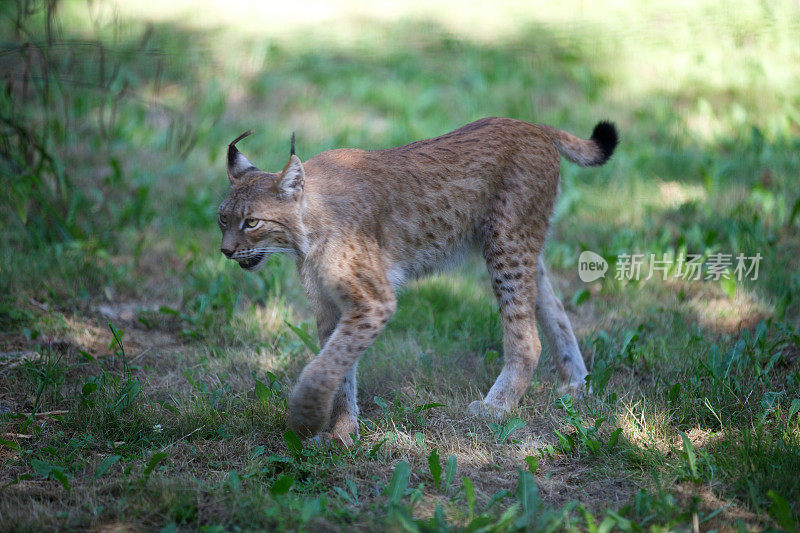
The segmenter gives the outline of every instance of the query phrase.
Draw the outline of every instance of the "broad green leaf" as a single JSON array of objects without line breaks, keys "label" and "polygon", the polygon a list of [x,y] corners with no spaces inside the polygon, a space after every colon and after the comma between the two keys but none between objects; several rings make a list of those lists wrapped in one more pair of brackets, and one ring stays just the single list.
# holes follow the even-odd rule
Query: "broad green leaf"
[{"label": "broad green leaf", "polygon": [[275,481],[270,489],[270,493],[274,495],[280,495],[288,493],[291,488],[294,484],[295,480],[292,476],[288,475],[282,475]]},{"label": "broad green leaf", "polygon": [[441,467],[440,459],[438,454],[438,450],[434,448],[429,455],[428,460],[429,468],[435,485],[437,490],[440,490],[442,468]]},{"label": "broad green leaf", "polygon": [[232,492],[236,493],[240,492],[241,488],[241,479],[236,470],[233,470],[228,473],[226,480],[226,484],[228,485]]},{"label": "broad green leaf", "polygon": [[480,530],[485,530],[486,526],[492,524],[493,519],[490,515],[482,514],[470,521],[465,530],[464,529],[465,533],[469,533]]},{"label": "broad green leaf", "polygon": [[455,455],[451,454],[447,460],[445,472],[445,491],[448,491],[454,479],[457,472],[457,461]]},{"label": "broad green leaf", "polygon": [[288,430],[283,434],[283,438],[290,452],[293,456],[298,463],[302,458],[302,451],[303,447],[302,442],[298,436],[291,430]]},{"label": "broad green leaf", "polygon": [[468,506],[468,520],[471,522],[473,518],[475,501],[474,488],[472,481],[467,477],[463,475],[462,482],[464,491]]},{"label": "broad green leaf", "polygon": [[532,474],[517,467],[519,479],[515,494],[522,508],[522,515],[516,525],[523,527],[535,523],[535,519],[538,513],[540,500],[539,496],[538,487]]},{"label": "broad green leaf", "polygon": [[616,524],[616,520],[611,516],[606,516],[601,522],[597,529],[597,533],[610,533]]},{"label": "broad green leaf", "polygon": [[733,300],[735,296],[736,288],[737,287],[735,278],[731,277],[727,278],[721,277],[719,281],[721,287],[731,300]]},{"label": "broad green leaf", "polygon": [[255,395],[259,402],[265,407],[269,407],[271,403],[271,390],[264,383],[257,379],[255,379]]},{"label": "broad green leaf", "polygon": [[49,463],[42,461],[38,459],[34,458],[30,459],[30,463],[37,475],[44,477],[48,477],[52,471],[52,467]]},{"label": "broad green leaf", "polygon": [[687,457],[689,468],[694,481],[698,481],[699,479],[696,463],[696,454],[694,448],[692,444],[686,435],[682,432],[680,432],[684,447]]},{"label": "broad green leaf", "polygon": [[180,316],[180,312],[178,310],[165,306],[161,306],[158,311],[162,314],[165,314],[173,316]]},{"label": "broad green leaf", "polygon": [[613,431],[609,438],[608,446],[610,450],[611,449],[614,448],[618,443],[619,438],[622,432],[622,428],[617,428],[617,429]]},{"label": "broad green leaf", "polygon": [[517,502],[505,510],[498,520],[495,523],[492,528],[495,531],[501,531],[505,530],[508,525],[513,521],[517,514],[519,510],[520,506]]},{"label": "broad green leaf", "polygon": [[127,380],[119,393],[115,406],[115,412],[120,413],[132,405],[141,393],[142,389],[138,379],[136,378]]},{"label": "broad green leaf", "polygon": [[10,486],[14,485],[24,480],[31,479],[33,475],[27,473],[16,477],[12,480],[1,486],[0,487],[0,492],[6,488]]},{"label": "broad green leaf", "polygon": [[388,407],[388,403],[382,398],[378,396],[375,396],[374,399],[375,403],[385,412],[386,411]]},{"label": "broad green leaf", "polygon": [[22,448],[16,442],[10,441],[0,438],[0,445],[4,446],[13,450],[19,450]]},{"label": "broad green leaf", "polygon": [[791,213],[788,219],[787,226],[791,226],[800,213],[800,197],[795,202],[791,211]]},{"label": "broad green leaf", "polygon": [[429,410],[437,407],[441,407],[445,406],[445,404],[439,403],[428,403],[415,407],[412,412],[419,413],[425,410]]},{"label": "broad green leaf", "polygon": [[492,507],[498,503],[503,499],[513,494],[503,488],[494,493],[487,503],[486,508],[485,506],[484,512],[488,512]]},{"label": "broad green leaf", "polygon": [[563,452],[567,454],[571,453],[572,447],[570,439],[557,430],[553,430],[559,441],[560,446]]},{"label": "broad green leaf", "polygon": [[408,463],[404,461],[400,461],[396,465],[391,479],[386,491],[390,503],[398,506],[402,498],[408,485],[410,473],[410,467]]},{"label": "broad green leaf", "polygon": [[539,467],[539,463],[538,459],[534,456],[527,456],[525,459],[526,463],[531,474],[535,475]]},{"label": "broad green leaf", "polygon": [[320,513],[322,509],[320,498],[313,498],[305,501],[301,510],[300,516],[301,522],[305,524]]},{"label": "broad green leaf", "polygon": [[675,403],[679,397],[681,388],[681,383],[676,381],[670,389],[668,395],[668,403]]},{"label": "broad green leaf", "polygon": [[794,416],[794,415],[800,412],[800,399],[793,399],[790,406],[788,418],[790,421]]},{"label": "broad green leaf", "polygon": [[791,508],[789,504],[783,497],[773,490],[767,491],[767,495],[772,502],[772,504],[769,509],[769,513],[784,530],[788,533],[798,533],[798,528],[797,523],[792,515]]},{"label": "broad green leaf", "polygon": [[372,458],[375,457],[380,449],[388,440],[387,438],[383,438],[382,440],[377,443],[372,447],[368,453],[368,456]]},{"label": "broad green leaf", "polygon": [[393,507],[389,515],[392,519],[392,521],[400,525],[403,529],[409,533],[420,533],[420,528],[410,515],[406,508],[402,507]]},{"label": "broad green leaf", "polygon": [[346,501],[356,506],[356,502],[350,494],[349,494],[344,490],[337,486],[334,486],[333,489],[336,493]]},{"label": "broad green leaf", "polygon": [[346,481],[349,490],[353,497],[354,502],[358,505],[358,493],[357,488],[355,484],[352,480],[348,479]]},{"label": "broad green leaf", "polygon": [[586,288],[581,288],[573,294],[571,299],[571,303],[573,307],[578,307],[583,303],[590,299],[591,295],[590,291]]},{"label": "broad green leaf", "polygon": [[104,459],[98,466],[93,477],[93,480],[96,480],[108,472],[110,468],[120,460],[121,456],[117,455],[113,455]]},{"label": "broad green leaf", "polygon": [[142,479],[144,481],[147,479],[159,463],[166,459],[168,456],[167,452],[160,452],[154,453],[143,472]]},{"label": "broad green leaf", "polygon": [[52,477],[60,483],[64,487],[68,494],[70,494],[71,490],[67,476],[64,472],[59,469],[53,468],[51,472]]},{"label": "broad green leaf", "polygon": [[498,440],[499,444],[503,444],[512,434],[526,425],[526,423],[521,418],[515,417],[507,421],[507,422],[502,428],[499,435]]}]

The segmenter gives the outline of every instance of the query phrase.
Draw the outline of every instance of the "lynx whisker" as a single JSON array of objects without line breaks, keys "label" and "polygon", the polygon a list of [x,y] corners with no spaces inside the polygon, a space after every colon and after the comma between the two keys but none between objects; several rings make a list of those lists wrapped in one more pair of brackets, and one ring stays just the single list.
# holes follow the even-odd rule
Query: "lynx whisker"
[{"label": "lynx whisker", "polygon": [[266,247],[260,247],[253,249],[256,253],[264,252],[269,253],[292,253],[297,254],[301,253],[296,249],[283,247],[268,246]]}]

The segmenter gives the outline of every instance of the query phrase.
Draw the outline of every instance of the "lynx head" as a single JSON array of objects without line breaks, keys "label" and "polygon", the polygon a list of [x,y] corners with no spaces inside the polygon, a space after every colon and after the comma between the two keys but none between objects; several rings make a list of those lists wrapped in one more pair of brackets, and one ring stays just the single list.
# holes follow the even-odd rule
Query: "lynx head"
[{"label": "lynx head", "polygon": [[294,134],[292,138],[290,159],[281,173],[264,172],[255,167],[234,145],[253,131],[249,131],[240,136],[229,145],[227,157],[227,171],[231,186],[228,196],[221,204],[218,211],[218,221],[222,234],[221,252],[228,258],[236,260],[241,268],[254,271],[262,267],[272,253],[280,252],[299,253],[302,248],[302,211],[303,203],[304,171],[301,161],[294,153]]}]

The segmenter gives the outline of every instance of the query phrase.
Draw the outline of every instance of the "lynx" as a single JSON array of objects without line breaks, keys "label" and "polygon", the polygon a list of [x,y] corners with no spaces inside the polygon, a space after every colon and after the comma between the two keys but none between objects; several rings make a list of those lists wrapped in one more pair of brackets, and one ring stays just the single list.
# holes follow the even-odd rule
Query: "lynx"
[{"label": "lynx", "polygon": [[581,166],[600,166],[610,158],[619,140],[613,123],[599,121],[588,141],[551,127],[507,118],[484,118],[439,137],[384,150],[337,149],[323,152],[304,162],[295,154],[293,134],[289,161],[279,174],[260,171],[235,146],[252,131],[242,134],[228,146],[227,171],[231,187],[217,214],[222,234],[221,252],[250,272],[260,269],[274,252],[292,253],[306,292],[315,312],[321,351],[302,371],[288,402],[288,427],[306,438],[324,431],[346,444],[357,431],[356,370],[358,360],[396,311],[396,292],[405,282],[449,264],[470,246],[478,246],[485,259],[502,321],[504,368],[484,399],[468,406],[473,413],[500,416],[514,407],[525,391],[540,356],[541,346],[536,326],[537,321],[552,350],[558,372],[566,386],[581,390],[587,371],[568,317],[550,285],[541,253],[559,188],[561,155]]}]

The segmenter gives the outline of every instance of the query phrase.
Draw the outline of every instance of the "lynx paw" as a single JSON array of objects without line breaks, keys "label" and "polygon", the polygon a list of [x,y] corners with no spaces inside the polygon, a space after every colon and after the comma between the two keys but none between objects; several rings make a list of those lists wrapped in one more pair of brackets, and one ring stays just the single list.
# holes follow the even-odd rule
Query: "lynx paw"
[{"label": "lynx paw", "polygon": [[578,399],[592,394],[592,386],[586,382],[584,378],[580,380],[572,380],[568,383],[559,386],[558,391],[560,395],[569,394],[575,398]]},{"label": "lynx paw", "polygon": [[318,404],[313,402],[308,402],[304,397],[293,394],[289,401],[289,412],[288,427],[295,432],[298,436],[306,438],[316,435],[326,426],[328,419],[328,411]]},{"label": "lynx paw", "polygon": [[320,444],[330,442],[343,445],[348,447],[354,444],[353,435],[358,436],[358,419],[348,416],[341,416],[333,427],[319,433],[310,439],[313,443]]},{"label": "lynx paw", "polygon": [[354,443],[351,434],[358,436],[358,422],[357,418],[345,415],[338,418],[332,429],[332,434],[335,440],[348,447]]},{"label": "lynx paw", "polygon": [[481,400],[470,402],[468,409],[471,414],[482,417],[494,420],[500,420],[507,412],[507,410]]}]

